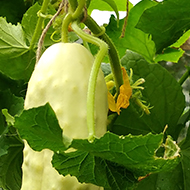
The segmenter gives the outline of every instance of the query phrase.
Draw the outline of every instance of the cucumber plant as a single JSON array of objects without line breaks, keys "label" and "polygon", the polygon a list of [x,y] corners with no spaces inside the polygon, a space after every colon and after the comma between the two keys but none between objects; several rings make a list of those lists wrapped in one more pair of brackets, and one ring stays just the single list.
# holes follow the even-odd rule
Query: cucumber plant
[{"label": "cucumber plant", "polygon": [[[6,190],[50,189],[71,190],[83,189],[96,190],[111,189],[118,190],[131,189],[135,190],[146,189],[169,189],[173,190],[188,189],[189,163],[189,123],[190,115],[189,106],[188,79],[190,70],[188,52],[184,50],[182,45],[188,39],[190,27],[188,5],[190,4],[188,0],[169,0],[161,2],[144,0],[133,6],[129,0],[116,1],[96,0],[54,0],[30,1],[22,1],[14,6],[22,4],[23,16],[17,20],[18,24],[14,26],[17,12],[11,13],[7,8],[5,12],[0,11],[0,31],[1,35],[0,42],[0,97],[1,107],[0,122],[0,187]],[[95,9],[112,11],[116,12],[116,18],[112,15],[108,24],[100,27],[90,14]],[[164,64],[173,62],[178,66],[183,59],[187,63],[179,75],[175,69],[171,74]],[[127,11],[125,19],[119,19],[119,11]],[[3,2],[1,7],[6,7],[9,3]]]}]

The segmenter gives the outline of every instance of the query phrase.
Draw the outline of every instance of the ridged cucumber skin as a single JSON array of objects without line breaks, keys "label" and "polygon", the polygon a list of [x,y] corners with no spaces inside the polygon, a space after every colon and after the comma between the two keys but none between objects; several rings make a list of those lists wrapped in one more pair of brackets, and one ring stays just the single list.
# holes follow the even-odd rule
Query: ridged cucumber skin
[{"label": "ridged cucumber skin", "polygon": [[[88,137],[88,132],[86,120],[87,96],[88,82],[94,58],[90,52],[82,45],[75,43],[57,43],[46,49],[35,68],[29,81],[25,101],[25,109],[41,106],[48,102],[49,102],[55,113],[58,119],[60,126],[63,130],[63,134],[71,138],[83,139]],[[68,176],[64,177],[57,172],[51,165],[51,161],[53,153],[51,150],[45,149],[40,152],[33,151],[25,140],[24,159],[22,167],[23,173],[22,190],[101,190],[104,188],[89,184],[80,184],[75,177]],[[102,71],[100,70],[98,77],[95,95],[95,122],[96,136],[100,137],[104,135],[106,131],[106,125],[108,108],[107,93],[107,89]]]}]

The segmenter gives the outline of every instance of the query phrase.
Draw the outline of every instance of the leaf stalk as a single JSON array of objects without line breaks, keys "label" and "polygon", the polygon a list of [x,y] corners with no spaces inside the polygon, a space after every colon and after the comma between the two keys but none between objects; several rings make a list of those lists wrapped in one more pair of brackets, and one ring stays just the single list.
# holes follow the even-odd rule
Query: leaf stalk
[{"label": "leaf stalk", "polygon": [[86,0],[80,0],[79,3],[75,0],[73,1],[69,1],[70,5],[70,8],[68,13],[65,17],[62,24],[62,36],[61,34],[62,42],[68,43],[66,42],[70,41],[68,39],[68,27],[71,22],[78,19],[82,13],[85,6]]}]

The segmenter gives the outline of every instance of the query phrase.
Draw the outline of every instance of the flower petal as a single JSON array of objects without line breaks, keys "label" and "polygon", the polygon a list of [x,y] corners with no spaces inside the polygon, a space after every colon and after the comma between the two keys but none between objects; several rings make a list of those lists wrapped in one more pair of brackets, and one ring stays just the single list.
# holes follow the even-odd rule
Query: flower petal
[{"label": "flower petal", "polygon": [[114,112],[117,112],[117,108],[116,105],[115,100],[112,94],[108,91],[108,101],[109,109]]},{"label": "flower petal", "polygon": [[124,88],[123,84],[120,88],[120,93],[117,99],[117,105],[116,103],[117,107],[117,112],[119,116],[120,112],[120,109],[123,108],[127,108],[129,105],[129,100],[130,96],[129,98],[125,93],[122,92],[125,91]]},{"label": "flower petal", "polygon": [[132,94],[132,87],[131,89],[129,78],[127,73],[124,67],[120,68],[122,69],[123,75],[123,80],[124,84],[121,86],[124,86],[124,89],[122,89],[124,94],[128,96],[130,98]]}]

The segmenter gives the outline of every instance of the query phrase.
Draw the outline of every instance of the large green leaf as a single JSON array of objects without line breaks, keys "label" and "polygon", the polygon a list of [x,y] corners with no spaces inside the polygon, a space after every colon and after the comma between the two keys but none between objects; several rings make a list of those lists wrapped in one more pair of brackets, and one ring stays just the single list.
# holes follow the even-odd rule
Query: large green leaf
[{"label": "large green leaf", "polygon": [[146,134],[150,132],[159,133],[163,131],[166,125],[168,125],[168,129],[165,131],[169,134],[176,140],[181,129],[176,125],[182,113],[185,106],[185,100],[182,91],[181,87],[174,78],[168,71],[158,64],[151,64],[147,62],[144,58],[136,53],[128,51],[122,59],[122,64],[128,69],[132,68],[134,73],[133,78],[134,81],[140,78],[145,78],[144,89],[143,91],[142,89],[143,99],[147,101],[147,106],[149,103],[152,109],[150,109],[151,115],[145,115],[147,114],[142,115],[142,112],[139,112],[139,107],[131,100],[131,104],[127,109],[123,109],[120,116],[116,120],[112,129],[115,133],[122,134],[126,134],[130,133],[135,134]]},{"label": "large green leaf", "polygon": [[124,19],[119,21],[119,27],[117,27],[117,23],[113,15],[111,18],[109,24],[106,28],[106,32],[113,41],[120,54],[120,57],[124,56],[127,49],[133,50],[134,51],[144,56],[148,61],[152,61],[155,54],[155,46],[149,35],[136,28],[135,27],[141,15],[146,9],[156,5],[157,4],[153,1],[148,0],[144,0],[131,9],[131,10],[128,17],[126,29],[125,36],[124,38],[120,38],[122,30]]},{"label": "large green leaf", "polygon": [[[67,154],[62,153],[58,154],[58,153],[64,151],[67,145],[71,145],[66,136],[62,138],[62,131],[59,126],[56,117],[51,108],[47,103],[45,106],[43,106],[24,111],[19,118],[16,118],[15,126],[18,130],[21,137],[27,140],[30,146],[35,150],[39,151],[45,148],[49,148],[57,153],[55,157],[59,160],[55,161],[58,169],[60,165],[64,161],[64,156],[65,154],[68,158]],[[130,172],[128,172],[126,168],[117,168],[114,163],[110,164],[100,158],[92,156],[87,152],[79,152],[68,154],[72,157],[71,160],[72,160],[71,164],[74,162],[75,167],[68,170],[71,175],[76,175],[81,180],[87,182],[92,182],[96,184],[102,185],[106,187],[113,185],[113,187],[119,187],[118,190],[122,190],[124,186],[132,186],[136,180]],[[77,165],[84,160],[85,158],[84,167],[86,168],[80,168],[84,171],[77,172],[78,168]],[[70,167],[70,163],[69,159],[67,163],[65,160],[66,165]],[[120,183],[122,175],[124,182]],[[61,163],[59,162],[61,158]],[[94,174],[94,169],[96,170]],[[94,164],[91,162],[95,162]],[[104,179],[107,178],[107,180]]]},{"label": "large green leaf", "polygon": [[[167,150],[164,157],[157,157],[156,152],[159,147],[162,146],[163,134],[158,135],[154,135],[150,134],[145,136],[134,136],[130,135],[126,136],[118,136],[112,133],[108,133],[100,139],[96,139],[93,143],[90,143],[86,140],[73,140],[72,147],[79,149],[79,151],[68,153],[56,153],[53,158],[52,162],[54,167],[58,170],[60,174],[65,175],[70,174],[76,176],[80,182],[84,182],[93,183],[99,186],[101,186],[115,190],[116,189],[121,190],[132,187],[134,185],[135,179],[130,171],[136,174],[136,176],[149,174],[147,173],[152,172],[166,171],[171,169],[176,166],[179,162],[179,149],[174,142],[173,146],[175,146],[173,154],[169,157],[165,157],[167,154]],[[169,148],[173,148],[170,145]]]},{"label": "large green leaf", "polygon": [[116,163],[127,168],[128,170],[134,172],[137,176],[144,175],[150,173],[154,173],[166,170],[171,169],[176,166],[176,163],[179,163],[179,149],[177,145],[172,141],[169,136],[166,141],[167,145],[171,148],[172,152],[169,152],[166,148],[163,157],[157,157],[156,152],[163,144],[163,134],[154,135],[150,134],[143,136],[142,135],[138,136],[126,135],[128,136],[119,136],[108,132],[103,137],[98,140],[96,140],[92,143],[90,143],[86,140],[87,141],[81,140],[73,140],[72,144],[71,146],[80,150],[87,151],[93,155]]},{"label": "large green leaf", "polygon": [[[43,106],[24,111],[19,118],[16,118],[15,126],[18,130],[21,137],[27,140],[30,146],[35,150],[39,151],[45,148],[51,149],[56,152],[53,163],[55,168],[64,175],[69,174],[77,176],[81,182],[95,183],[97,185],[111,188],[121,190],[125,187],[134,185],[135,179],[132,174],[132,171],[136,176],[145,175],[149,173],[154,173],[171,169],[177,165],[180,161],[179,152],[179,147],[172,141],[171,137],[167,137],[166,143],[163,142],[164,134],[159,134],[155,135],[151,134],[136,136],[129,135],[125,136],[119,136],[115,134],[107,132],[101,139],[95,139],[93,143],[88,142],[88,140],[76,139],[71,142],[66,137],[62,137],[62,132],[58,124],[58,122],[53,111],[50,106],[47,104]],[[68,153],[62,153],[66,149],[66,145],[79,150],[76,152]],[[165,151],[157,157],[157,151],[160,147],[165,146]],[[124,173],[123,180],[121,184],[121,177]]]},{"label": "large green leaf", "polygon": [[6,22],[5,18],[0,18],[0,34],[1,32],[0,41],[0,60],[1,58],[0,67],[0,72],[12,79],[19,80],[19,79],[28,80],[30,76],[34,66],[35,57],[34,53],[29,51],[29,47],[26,44],[26,40],[24,34],[24,33],[20,24],[17,24],[16,26]]},{"label": "large green leaf", "polygon": [[13,80],[22,80],[26,82],[28,82],[29,79],[34,68],[35,62],[35,56],[34,52],[28,51],[21,55],[17,54],[15,54],[15,57],[11,57],[12,53],[10,51],[10,57],[9,54],[8,54],[1,57],[0,68],[0,72],[1,72],[5,75]]},{"label": "large green leaf", "polygon": [[[74,140],[70,146],[74,148],[88,152],[94,155],[118,164],[124,166],[130,170],[137,173],[137,175],[142,175],[146,174],[150,172],[158,172],[167,169],[173,165],[178,155],[178,151],[177,144],[176,146],[168,136],[166,142],[173,152],[171,152],[166,148],[164,155],[163,154],[164,158],[160,157],[156,157],[156,152],[160,146],[162,146],[164,134],[155,135],[149,134],[145,136],[134,136],[130,135],[126,136],[119,136],[108,132],[103,137],[99,139],[95,139],[94,143],[89,143],[88,140]],[[57,151],[65,150],[64,142],[66,137],[62,137],[62,131],[59,125],[55,115],[52,109],[48,103],[44,106],[23,111],[20,117],[16,118],[15,126],[18,130],[21,137],[27,140],[30,146],[35,150],[39,151],[45,148],[48,148],[56,152]]]},{"label": "large green leaf", "polygon": [[7,56],[9,56],[9,58],[13,58],[23,54],[28,51],[28,47],[25,40],[24,35],[22,28],[20,24],[14,25],[10,24],[12,23],[7,23],[5,19],[1,17],[0,18],[0,34],[1,32],[0,41],[0,57]]},{"label": "large green leaf", "polygon": [[37,151],[41,151],[43,149],[48,148],[54,151],[59,151],[64,150],[66,149],[63,143],[62,138],[62,131],[60,127],[59,126],[58,121],[53,110],[51,108],[49,104],[44,105],[46,106],[42,106],[38,108],[34,108],[29,110],[24,110],[20,117],[16,117],[15,124],[14,126],[18,129],[21,138],[27,140],[29,144],[33,149]]},{"label": "large green leaf", "polygon": [[188,0],[166,0],[156,5],[146,10],[145,10],[140,19],[136,27],[147,33],[152,35],[152,39],[155,43],[157,52],[160,52],[165,48],[169,46],[175,42],[182,36],[184,32],[190,29],[190,15],[189,11],[190,1]]},{"label": "large green leaf", "polygon": [[[16,142],[18,143],[12,142],[7,140],[6,145],[9,145],[8,152],[2,156],[0,156],[0,187],[1,187],[6,190],[20,190],[22,178],[22,173],[21,169],[23,153],[22,151],[23,147],[23,144],[18,141]],[[12,137],[7,135],[7,139]],[[7,144],[8,143],[10,144]]]},{"label": "large green leaf", "polygon": [[142,180],[138,185],[138,186],[137,190],[147,189],[152,190],[158,189],[161,190],[188,190],[190,185],[190,169],[189,171],[190,165],[190,161],[189,163],[190,157],[190,130],[188,130],[186,138],[181,145],[181,162],[174,170],[166,172],[163,172],[156,174],[151,175],[145,179]]},{"label": "large green leaf", "polygon": [[66,153],[54,154],[52,164],[53,162],[53,166],[57,169],[60,174],[64,175],[64,176],[68,174],[76,176],[80,182],[83,182],[92,183],[110,190],[117,190],[130,189],[134,186],[135,182],[137,182],[132,173],[131,173],[125,168],[113,163],[98,157],[95,157],[87,152],[83,151],[74,151],[76,152]]}]

